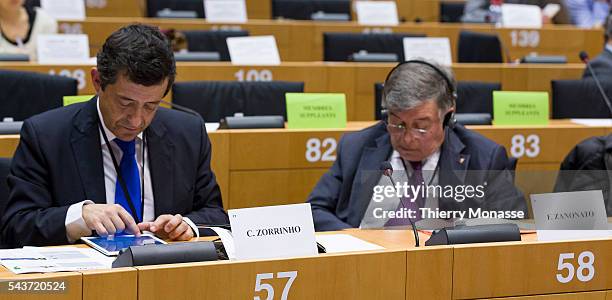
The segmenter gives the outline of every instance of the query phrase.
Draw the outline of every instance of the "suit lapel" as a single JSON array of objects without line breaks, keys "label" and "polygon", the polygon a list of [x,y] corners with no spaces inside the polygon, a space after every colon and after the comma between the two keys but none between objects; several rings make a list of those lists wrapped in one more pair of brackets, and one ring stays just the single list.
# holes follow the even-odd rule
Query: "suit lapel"
[{"label": "suit lapel", "polygon": [[74,122],[74,127],[71,133],[71,143],[76,165],[78,166],[79,174],[86,198],[100,204],[106,203],[106,198],[104,180],[104,176],[101,147],[99,136],[97,106],[96,108],[97,99],[93,98],[82,108],[76,116]]},{"label": "suit lapel", "polygon": [[371,200],[374,186],[378,183],[382,174],[380,167],[381,162],[385,161],[390,155],[392,151],[392,147],[389,139],[389,135],[385,132],[375,140],[375,145],[365,147],[362,153],[352,188],[351,195],[356,195],[354,202],[351,206],[356,210],[350,215],[356,218],[348,222],[358,227],[364,215]]},{"label": "suit lapel", "polygon": [[[439,161],[439,184],[442,186],[455,186],[464,184],[470,160],[470,155],[462,153],[465,147],[465,146],[452,129],[448,128],[447,127],[445,140],[441,148],[441,153]],[[447,199],[443,197],[440,197],[440,208],[445,209],[449,205],[457,203],[452,199]]]},{"label": "suit lapel", "polygon": [[170,139],[164,138],[166,134],[166,128],[156,117],[146,131],[146,141],[149,158],[148,162],[150,165],[151,181],[154,198],[154,205],[155,217],[168,212],[172,211],[173,191],[174,170],[171,156],[174,151],[174,146]]}]

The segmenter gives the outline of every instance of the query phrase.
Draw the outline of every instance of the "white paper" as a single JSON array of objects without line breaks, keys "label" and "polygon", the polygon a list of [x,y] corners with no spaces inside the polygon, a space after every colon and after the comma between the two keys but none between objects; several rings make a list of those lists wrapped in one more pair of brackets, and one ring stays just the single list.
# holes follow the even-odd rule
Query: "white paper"
[{"label": "white paper", "polygon": [[385,249],[385,248],[375,244],[362,240],[351,235],[345,234],[326,234],[324,235],[317,235],[316,238],[317,242],[322,245],[326,249],[326,253],[337,253],[341,252],[362,251],[381,250]]},{"label": "white paper", "polygon": [[250,36],[248,37],[230,37],[226,39],[232,65],[280,65],[281,62],[275,38],[274,36]]},{"label": "white paper", "polygon": [[399,23],[397,8],[395,1],[356,1],[355,4],[357,19],[359,25],[387,25],[391,26],[398,25]]},{"label": "white paper", "polygon": [[571,119],[571,122],[582,125],[592,127],[608,127],[612,126],[612,119]]},{"label": "white paper", "polygon": [[236,259],[235,245],[233,237],[231,232],[223,228],[217,227],[206,227],[212,230],[218,235],[222,242],[229,259],[232,260],[232,259]]},{"label": "white paper", "polygon": [[235,245],[236,259],[256,259],[314,255],[318,254],[315,238],[311,208],[309,202],[300,204],[260,207],[228,210],[228,213]]},{"label": "white paper", "polygon": [[205,125],[206,131],[209,132],[213,132],[219,129],[220,123],[218,122],[206,122]]},{"label": "white paper", "polygon": [[204,0],[205,14],[207,22],[221,22],[240,23],[244,23],[248,21],[247,14],[246,5],[244,0]]},{"label": "white paper", "polygon": [[612,236],[608,228],[608,224],[604,201],[601,190],[595,190],[593,191],[565,192],[561,193],[532,194],[531,199],[538,239],[544,241],[604,237]]},{"label": "white paper", "polygon": [[403,39],[403,43],[405,60],[422,59],[434,61],[445,66],[450,66],[452,63],[452,56],[450,42],[447,37],[407,37]]},{"label": "white paper", "polygon": [[81,0],[41,0],[40,3],[43,10],[47,13],[53,17],[58,20],[69,21],[84,21],[86,18],[85,1]]},{"label": "white paper", "polygon": [[556,3],[549,3],[543,8],[542,9],[542,14],[550,19],[554,18],[556,15],[561,9],[561,5]]},{"label": "white paper", "polygon": [[38,62],[42,64],[72,64],[76,63],[83,64],[89,64],[91,60],[89,54],[89,47],[88,36],[83,34],[54,34],[50,35],[42,35],[38,36],[37,45],[37,52]]},{"label": "white paper", "polygon": [[40,247],[25,247],[21,249],[0,250],[0,263],[10,271],[17,274],[32,273],[41,273],[67,271],[79,271],[95,269],[111,269],[114,258],[110,258],[105,256],[93,249],[87,248],[65,247],[44,248]]},{"label": "white paper", "polygon": [[518,28],[542,28],[542,12],[540,8],[535,5],[513,4],[502,4],[502,23],[503,27]]}]

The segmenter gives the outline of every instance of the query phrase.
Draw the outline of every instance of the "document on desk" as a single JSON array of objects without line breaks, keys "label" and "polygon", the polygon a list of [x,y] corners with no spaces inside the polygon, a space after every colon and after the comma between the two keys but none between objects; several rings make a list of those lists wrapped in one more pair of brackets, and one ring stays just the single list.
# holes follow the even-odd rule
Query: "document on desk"
[{"label": "document on desk", "polygon": [[322,245],[326,249],[326,253],[334,253],[345,252],[362,251],[381,250],[385,249],[385,248],[375,244],[368,242],[347,234],[327,234],[323,235],[317,235],[316,238],[317,242]]},{"label": "document on desk", "polygon": [[56,272],[67,271],[78,271],[96,269],[110,269],[114,258],[105,256],[93,249],[86,248],[66,247],[42,248],[44,247],[26,247],[19,249],[14,249],[0,250],[0,263],[9,270],[15,274]]}]

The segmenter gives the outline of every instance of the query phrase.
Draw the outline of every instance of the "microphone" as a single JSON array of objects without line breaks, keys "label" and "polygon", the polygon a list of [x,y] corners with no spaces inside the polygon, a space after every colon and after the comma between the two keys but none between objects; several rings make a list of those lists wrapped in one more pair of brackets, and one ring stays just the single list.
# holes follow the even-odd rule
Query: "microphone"
[{"label": "microphone", "polygon": [[[397,195],[400,195],[397,190],[395,183],[392,177],[393,172],[393,168],[390,162],[388,161],[383,161],[380,165],[380,170],[383,171],[383,175],[389,178],[395,191]],[[419,248],[419,236],[415,225],[411,218],[408,215],[407,217],[411,225],[415,240],[415,246]],[[400,203],[403,209],[405,207],[400,196]]]},{"label": "microphone", "polygon": [[591,65],[590,64],[589,56],[588,55],[584,50],[579,53],[579,57],[582,62],[585,63],[594,80],[603,99],[611,115],[612,115],[612,105],[609,98],[608,97],[603,89],[599,80]]},{"label": "microphone", "polygon": [[205,123],[202,117],[199,113],[194,110],[184,106],[174,103],[163,100],[160,100],[161,102],[171,107],[172,108],[194,115],[201,119]]}]

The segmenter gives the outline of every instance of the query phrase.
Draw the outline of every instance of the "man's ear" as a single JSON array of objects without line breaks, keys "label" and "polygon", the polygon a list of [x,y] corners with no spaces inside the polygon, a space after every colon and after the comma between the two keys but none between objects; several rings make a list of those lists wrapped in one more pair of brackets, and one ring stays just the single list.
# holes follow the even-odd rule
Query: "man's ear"
[{"label": "man's ear", "polygon": [[92,80],[92,83],[95,89],[97,94],[99,94],[100,93],[102,89],[101,85],[101,81],[99,72],[96,67],[93,67],[90,72]]}]

